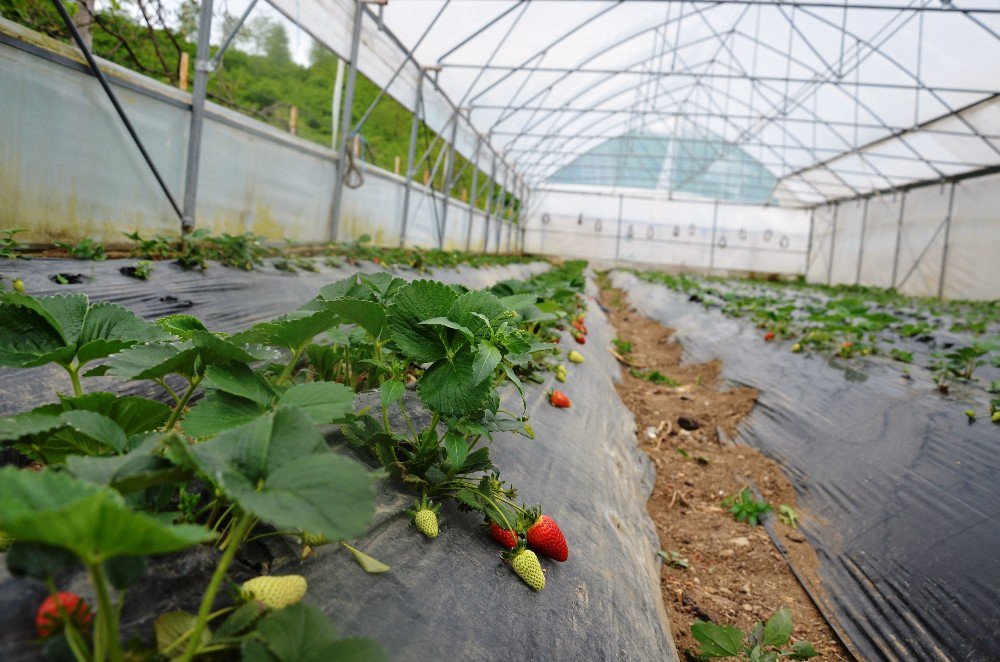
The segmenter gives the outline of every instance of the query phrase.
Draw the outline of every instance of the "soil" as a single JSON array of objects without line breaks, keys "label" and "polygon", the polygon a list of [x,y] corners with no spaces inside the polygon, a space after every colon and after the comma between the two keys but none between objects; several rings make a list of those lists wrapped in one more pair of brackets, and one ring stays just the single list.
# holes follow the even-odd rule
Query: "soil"
[{"label": "soil", "polygon": [[[795,505],[795,492],[778,465],[753,448],[729,443],[741,419],[751,411],[759,394],[755,388],[730,386],[720,379],[721,364],[717,361],[701,364],[682,364],[682,346],[671,339],[672,331],[630,309],[620,291],[602,286],[601,299],[621,340],[631,342],[631,351],[618,355],[623,367],[618,394],[636,417],[638,442],[657,468],[656,484],[648,506],[666,556],[661,575],[661,591],[679,652],[700,647],[689,628],[698,619],[733,625],[746,632],[784,606],[791,609],[794,623],[793,638],[811,641],[822,660],[852,660],[770,540],[764,527],[736,521],[720,501],[753,483],[776,512],[782,503],[791,506],[801,519],[809,516]],[[774,528],[796,568],[815,593],[820,593],[817,554],[797,530],[774,519]],[[668,379],[656,384],[641,376],[655,369]],[[670,562],[671,551],[687,562],[686,569]]]}]

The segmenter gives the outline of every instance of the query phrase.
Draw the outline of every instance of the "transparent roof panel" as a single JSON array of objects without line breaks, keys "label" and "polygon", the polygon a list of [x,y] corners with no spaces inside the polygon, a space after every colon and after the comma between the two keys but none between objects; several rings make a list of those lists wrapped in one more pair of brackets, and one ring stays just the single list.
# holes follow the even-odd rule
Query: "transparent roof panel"
[{"label": "transparent roof panel", "polygon": [[[631,0],[408,0],[391,2],[381,10],[384,24],[424,65],[441,67],[436,82],[529,183],[576,181],[590,177],[598,185],[692,189],[711,197],[759,200],[763,189],[783,192],[773,203],[809,204],[1000,165],[1000,7],[995,0],[866,0],[862,2],[747,0]],[[662,173],[649,163],[673,163],[669,154],[685,154],[684,163],[705,163],[694,178]],[[709,159],[721,146],[725,158]],[[609,160],[620,167],[602,170]]]}]

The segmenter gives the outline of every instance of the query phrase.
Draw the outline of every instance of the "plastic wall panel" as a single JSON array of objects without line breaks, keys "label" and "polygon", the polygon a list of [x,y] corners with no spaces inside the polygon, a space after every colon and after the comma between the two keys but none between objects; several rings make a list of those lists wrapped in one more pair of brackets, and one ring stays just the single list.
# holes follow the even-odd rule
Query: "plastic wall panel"
[{"label": "plastic wall panel", "polygon": [[839,204],[835,233],[831,243],[832,249],[832,268],[830,272],[832,284],[855,284],[858,277],[858,265],[862,228],[866,215],[865,202],[861,200],[855,200]]},{"label": "plastic wall panel", "polygon": [[[77,56],[74,50],[0,18],[0,31],[51,50],[45,58],[3,42],[0,48],[0,228],[21,227],[27,230],[20,238],[28,242],[77,241],[87,236],[102,242],[124,242],[123,232],[173,235],[179,231],[179,221],[95,78],[76,68]],[[336,152],[209,103],[203,137],[196,224],[217,233],[253,232],[277,240],[284,238],[305,242],[329,242],[332,195],[336,174]],[[183,187],[191,95],[104,61],[101,65],[160,171],[179,202]],[[367,234],[379,245],[396,246],[399,242],[406,179],[365,164],[363,187],[345,190],[339,240],[352,240]],[[441,197],[433,203],[422,185],[412,185],[407,243],[413,246],[438,247],[432,204],[440,211]],[[468,240],[469,205],[451,200],[444,246],[464,249]],[[481,246],[485,216],[479,211],[473,224],[473,250]]]},{"label": "plastic wall panel", "polygon": [[[677,200],[643,191],[599,192],[593,189],[559,189],[534,190],[526,230],[526,251],[544,254],[669,265],[695,268],[794,274],[802,273],[808,236],[809,211],[798,209]],[[713,251],[713,223],[716,219],[715,246]]]},{"label": "plastic wall panel", "polygon": [[930,186],[908,191],[905,212],[901,228],[896,287],[901,293],[920,296],[936,296],[940,278],[944,245],[945,226],[951,189],[951,184],[941,186]]},{"label": "plastic wall panel", "polygon": [[864,245],[864,253],[861,266],[861,284],[870,286],[887,287],[892,286],[892,263],[896,244],[897,228],[902,198],[902,194],[877,196],[869,198]]},{"label": "plastic wall panel", "polygon": [[964,181],[957,184],[948,243],[943,294],[945,298],[956,299],[1000,300],[1000,203],[1000,175],[994,175]]},{"label": "plastic wall panel", "polygon": [[838,212],[835,206],[823,206],[815,209],[812,215],[812,233],[806,277],[807,281],[813,283],[826,283],[829,276],[831,249],[834,227],[835,217]]}]

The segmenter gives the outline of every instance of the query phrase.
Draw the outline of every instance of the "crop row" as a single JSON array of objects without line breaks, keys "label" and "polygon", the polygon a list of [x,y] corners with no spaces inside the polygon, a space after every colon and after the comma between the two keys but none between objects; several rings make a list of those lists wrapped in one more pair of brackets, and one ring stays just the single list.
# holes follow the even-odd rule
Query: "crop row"
[{"label": "crop row", "polygon": [[[71,395],[55,394],[56,401],[0,419],[0,444],[14,448],[22,461],[0,468],[0,532],[10,573],[45,582],[51,596],[39,612],[38,628],[49,654],[84,660],[124,659],[119,623],[125,589],[142,579],[147,556],[179,553],[200,545],[213,545],[220,553],[196,614],[171,610],[155,623],[156,651],[129,651],[133,655],[190,659],[239,652],[247,659],[290,659],[294,650],[308,646],[314,659],[369,659],[381,656],[376,642],[338,638],[322,612],[299,601],[307,590],[302,577],[258,577],[244,583],[234,604],[218,607],[229,568],[246,543],[264,536],[285,536],[308,549],[331,541],[346,546],[368,573],[389,568],[346,543],[363,535],[374,513],[375,481],[388,475],[414,492],[413,523],[428,537],[438,536],[436,512],[442,500],[454,500],[462,510],[479,512],[508,552],[512,569],[534,590],[545,586],[537,553],[564,561],[569,551],[556,523],[537,506],[523,505],[491,459],[489,445],[498,431],[533,437],[522,384],[557,368],[559,331],[572,319],[582,325],[583,262],[571,262],[526,281],[502,281],[489,289],[473,291],[427,279],[407,282],[388,273],[358,274],[322,287],[316,297],[293,312],[231,334],[212,331],[192,315],[173,315],[148,322],[115,303],[90,301],[84,293],[38,297],[11,289],[0,294],[0,365],[28,369],[51,364],[64,370]],[[59,590],[55,580],[66,567],[83,567],[96,595],[96,613],[77,596]],[[363,463],[328,447],[321,426],[337,424]],[[115,393],[127,382],[144,382],[158,399]],[[503,408],[500,392],[508,387],[521,395],[519,407]],[[94,376],[118,380],[108,391],[85,388]],[[357,411],[356,397],[367,390],[378,404]],[[429,424],[415,425],[415,406],[430,410]],[[401,430],[390,425],[389,412],[398,409],[407,425]]]}]

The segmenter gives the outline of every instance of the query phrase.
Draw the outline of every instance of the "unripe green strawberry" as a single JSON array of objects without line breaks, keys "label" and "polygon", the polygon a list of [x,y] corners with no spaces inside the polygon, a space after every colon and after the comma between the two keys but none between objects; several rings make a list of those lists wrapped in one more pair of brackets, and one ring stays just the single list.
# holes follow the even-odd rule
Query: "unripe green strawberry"
[{"label": "unripe green strawberry", "polygon": [[437,516],[440,505],[435,505],[424,495],[420,501],[416,502],[416,508],[408,511],[413,517],[415,526],[422,534],[431,539],[436,538],[439,534],[439,528]]},{"label": "unripe green strawberry", "polygon": [[545,576],[538,559],[535,553],[527,549],[522,542],[513,552],[504,555],[504,557],[510,560],[513,571],[531,588],[536,591],[542,590],[545,585]]},{"label": "unripe green strawberry", "polygon": [[302,532],[301,537],[303,545],[313,547],[317,547],[328,544],[331,542],[321,534],[306,532]]},{"label": "unripe green strawberry", "polygon": [[564,383],[567,381],[568,376],[565,370],[556,370],[555,377],[557,381]]},{"label": "unripe green strawberry", "polygon": [[19,278],[15,278],[12,282],[13,288],[16,292],[21,293],[25,293],[25,289],[24,285],[23,280]]},{"label": "unripe green strawberry", "polygon": [[999,410],[995,412],[994,412],[991,417],[991,421],[995,423],[1000,423],[1000,410]]},{"label": "unripe green strawberry", "polygon": [[584,363],[584,356],[579,352],[575,350],[569,351],[568,358],[569,360],[574,363],[580,364]]},{"label": "unripe green strawberry", "polygon": [[972,409],[968,409],[964,411],[964,412],[970,422],[975,420],[976,416],[976,412]]},{"label": "unripe green strawberry", "polygon": [[286,576],[261,576],[246,581],[241,587],[241,593],[245,600],[258,600],[268,608],[274,610],[279,610],[297,603],[303,599],[307,590],[307,583],[304,577],[297,575],[290,575]]},{"label": "unripe green strawberry", "polygon": [[792,345],[791,350],[792,352],[797,353],[802,351],[803,347],[801,343],[796,343]]},{"label": "unripe green strawberry", "polygon": [[13,543],[16,539],[14,537],[4,531],[0,530],[0,552],[6,551]]}]

